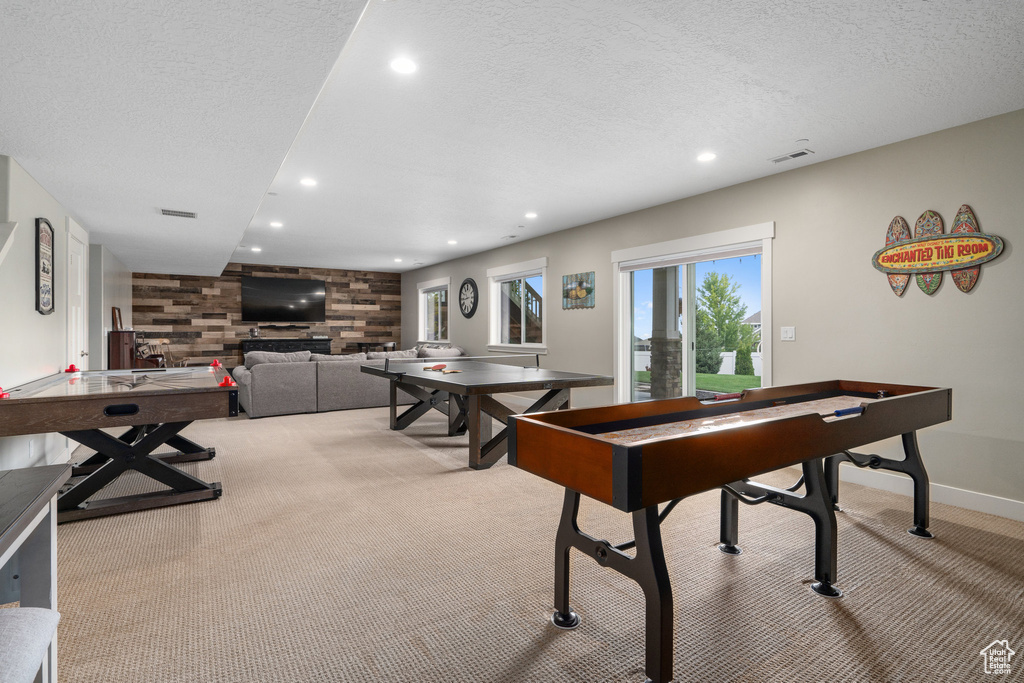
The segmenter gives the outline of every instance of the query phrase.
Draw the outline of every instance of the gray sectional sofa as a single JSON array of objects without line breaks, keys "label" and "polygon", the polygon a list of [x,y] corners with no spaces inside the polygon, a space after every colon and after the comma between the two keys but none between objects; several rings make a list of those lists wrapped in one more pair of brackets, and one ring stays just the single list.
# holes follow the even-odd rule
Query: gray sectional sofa
[{"label": "gray sectional sofa", "polygon": [[[407,351],[377,352],[337,355],[312,354],[308,351],[284,353],[254,351],[245,354],[245,364],[232,369],[232,375],[238,385],[240,405],[249,417],[258,417],[384,406],[389,406],[389,381],[359,371],[362,364],[384,365],[385,358],[434,357],[440,349],[412,349]],[[408,404],[415,401],[403,392],[399,392],[399,403]],[[446,349],[446,357],[461,355],[462,349]]]}]

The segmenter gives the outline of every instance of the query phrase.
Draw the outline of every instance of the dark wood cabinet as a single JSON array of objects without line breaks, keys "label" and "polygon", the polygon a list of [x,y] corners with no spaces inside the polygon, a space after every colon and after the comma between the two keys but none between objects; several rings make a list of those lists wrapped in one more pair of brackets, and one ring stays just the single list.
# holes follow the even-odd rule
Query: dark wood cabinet
[{"label": "dark wood cabinet", "polygon": [[108,364],[107,369],[134,369],[134,360],[136,356],[136,331],[129,330],[127,331],[113,331],[109,332],[108,355]]},{"label": "dark wood cabinet", "polygon": [[243,355],[248,352],[254,351],[290,352],[307,350],[312,353],[331,354],[331,339],[261,339],[251,338],[241,340],[240,344]]}]

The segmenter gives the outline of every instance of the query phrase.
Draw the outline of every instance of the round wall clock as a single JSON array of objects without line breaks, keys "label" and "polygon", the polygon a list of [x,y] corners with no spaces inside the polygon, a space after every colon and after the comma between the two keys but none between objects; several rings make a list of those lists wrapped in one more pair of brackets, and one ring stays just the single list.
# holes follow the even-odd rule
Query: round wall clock
[{"label": "round wall clock", "polygon": [[472,278],[466,278],[461,285],[459,291],[459,307],[464,317],[471,318],[475,313],[478,305],[479,297],[478,286]]}]

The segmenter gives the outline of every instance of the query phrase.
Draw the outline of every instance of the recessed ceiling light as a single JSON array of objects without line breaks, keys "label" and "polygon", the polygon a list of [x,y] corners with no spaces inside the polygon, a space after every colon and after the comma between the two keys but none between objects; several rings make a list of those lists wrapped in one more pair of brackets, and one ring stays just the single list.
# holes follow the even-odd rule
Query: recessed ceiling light
[{"label": "recessed ceiling light", "polygon": [[457,240],[448,240],[448,244],[451,245],[455,245],[457,244]]},{"label": "recessed ceiling light", "polygon": [[263,250],[259,247],[252,247],[251,250],[253,252],[260,252]]},{"label": "recessed ceiling light", "polygon": [[396,258],[393,260],[397,263],[403,262],[402,261],[402,259],[400,258]]},{"label": "recessed ceiling light", "polygon": [[397,57],[390,62],[390,67],[396,72],[403,74],[410,74],[415,72],[418,68],[417,64],[407,57]]},{"label": "recessed ceiling light", "polygon": [[276,221],[274,222],[270,222],[270,227],[277,228],[282,228],[284,223]]},{"label": "recessed ceiling light", "polygon": [[697,158],[698,161],[705,162],[711,161],[715,159],[717,155],[711,152],[707,152],[700,154]]},{"label": "recessed ceiling light", "polygon": [[304,178],[299,181],[303,186],[312,187],[317,185],[317,181],[312,178]]},{"label": "recessed ceiling light", "polygon": [[529,212],[525,214],[525,218],[532,219],[537,218],[537,213],[535,212]]}]

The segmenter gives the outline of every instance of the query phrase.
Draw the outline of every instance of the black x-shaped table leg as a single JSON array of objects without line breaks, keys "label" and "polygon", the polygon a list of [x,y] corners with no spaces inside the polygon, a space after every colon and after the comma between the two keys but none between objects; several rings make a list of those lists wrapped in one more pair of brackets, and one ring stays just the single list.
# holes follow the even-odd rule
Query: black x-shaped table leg
[{"label": "black x-shaped table leg", "polygon": [[[165,443],[176,451],[157,454],[152,455],[166,463],[178,463],[212,459],[216,454],[216,449],[212,447],[206,448],[179,434],[169,438]],[[94,471],[110,459],[106,456],[98,452],[89,458],[73,466],[72,477],[84,476]],[[118,438],[123,442],[131,444],[138,440],[141,436],[154,429],[160,425],[138,425],[132,427]]]},{"label": "black x-shaped table leg", "polygon": [[[66,436],[98,452],[88,460],[94,468],[88,475],[59,496],[57,502],[59,523],[76,520],[217,498],[223,490],[219,482],[207,483],[180,470],[151,452],[163,444],[199,446],[177,434],[191,421],[135,427],[119,437],[112,436],[100,430],[81,430],[60,432]],[[98,500],[87,500],[131,468],[167,486],[167,490]]]}]

